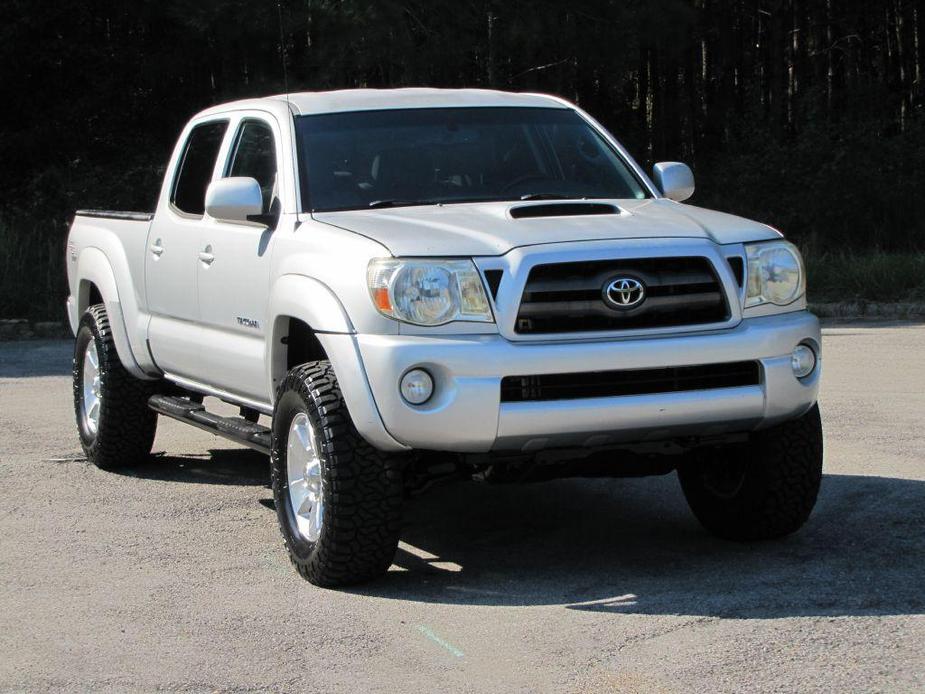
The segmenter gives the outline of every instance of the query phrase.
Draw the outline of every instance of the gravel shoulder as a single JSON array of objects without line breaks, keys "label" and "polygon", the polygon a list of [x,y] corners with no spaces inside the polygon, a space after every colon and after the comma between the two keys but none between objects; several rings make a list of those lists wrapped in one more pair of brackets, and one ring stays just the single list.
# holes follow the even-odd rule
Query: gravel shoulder
[{"label": "gravel shoulder", "polygon": [[523,486],[450,485],[410,501],[400,552],[386,579],[348,592],[323,590],[302,581],[288,563],[276,525],[265,457],[162,417],[153,460],[118,474],[99,471],[80,459],[69,388],[69,341],[0,342],[0,691],[215,691],[248,690],[367,692],[420,691],[848,691],[925,690],[925,325],[859,323],[825,329],[822,407],[828,447],[819,506],[802,533],[779,542],[745,545],[713,539],[701,530],[685,505],[675,476],[634,480],[569,480]]}]

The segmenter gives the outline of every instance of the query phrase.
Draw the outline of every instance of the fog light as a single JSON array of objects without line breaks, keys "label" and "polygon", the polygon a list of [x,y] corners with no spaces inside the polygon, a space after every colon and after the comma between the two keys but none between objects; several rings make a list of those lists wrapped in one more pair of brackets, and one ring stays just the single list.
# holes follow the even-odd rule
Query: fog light
[{"label": "fog light", "polygon": [[800,344],[795,347],[792,353],[791,360],[792,369],[794,374],[797,378],[803,378],[812,373],[816,365],[816,355],[812,348],[804,344]]},{"label": "fog light", "polygon": [[428,401],[433,393],[434,385],[432,377],[426,370],[420,369],[412,369],[403,376],[400,383],[400,389],[402,396],[407,403],[414,405],[420,405]]}]

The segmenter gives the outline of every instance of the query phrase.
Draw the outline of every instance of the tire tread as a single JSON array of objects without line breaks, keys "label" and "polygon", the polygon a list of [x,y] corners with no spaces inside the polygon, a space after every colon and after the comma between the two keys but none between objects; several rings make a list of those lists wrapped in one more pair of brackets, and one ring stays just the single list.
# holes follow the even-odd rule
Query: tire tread
[{"label": "tire tread", "polygon": [[74,403],[79,432],[81,428],[82,367],[83,353],[78,353],[80,330],[88,327],[97,348],[103,392],[100,414],[100,425],[92,441],[81,435],[81,444],[86,457],[98,467],[105,470],[111,470],[136,463],[150,454],[156,432],[157,416],[148,406],[148,399],[153,392],[151,384],[134,377],[126,371],[118,356],[109,319],[104,304],[89,306],[81,319],[72,367]]},{"label": "tire tread", "polygon": [[392,563],[400,535],[403,486],[403,457],[380,451],[368,443],[357,431],[348,411],[331,364],[327,361],[315,361],[293,368],[279,386],[277,404],[288,391],[295,391],[306,405],[321,448],[329,484],[325,487],[326,501],[323,533],[307,557],[293,542],[286,524],[284,504],[289,503],[283,492],[288,486],[285,457],[286,435],[274,420],[274,438],[271,462],[273,492],[285,543],[290,559],[300,574],[313,584],[329,587],[359,583],[383,574]]},{"label": "tire tread", "polygon": [[754,435],[745,450],[743,464],[746,468],[744,483],[740,492],[732,499],[719,499],[704,488],[697,467],[710,461],[691,461],[678,470],[684,493],[694,514],[707,529],[718,536],[739,541],[774,539],[793,533],[806,523],[815,505],[822,480],[823,446],[822,430],[818,404],[803,416]]}]

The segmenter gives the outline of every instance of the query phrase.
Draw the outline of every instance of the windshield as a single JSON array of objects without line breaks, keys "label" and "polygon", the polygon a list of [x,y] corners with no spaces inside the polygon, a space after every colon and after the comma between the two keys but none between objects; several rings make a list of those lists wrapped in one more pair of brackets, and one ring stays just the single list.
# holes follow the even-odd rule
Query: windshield
[{"label": "windshield", "polygon": [[368,111],[304,116],[296,118],[305,211],[326,211],[426,204],[529,199],[582,198],[643,199],[649,194],[617,152],[572,109],[473,107]]}]

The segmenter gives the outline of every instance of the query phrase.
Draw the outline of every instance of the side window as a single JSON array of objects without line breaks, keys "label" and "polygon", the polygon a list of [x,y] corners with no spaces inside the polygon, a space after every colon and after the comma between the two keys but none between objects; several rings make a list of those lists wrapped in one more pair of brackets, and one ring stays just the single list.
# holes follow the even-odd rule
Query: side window
[{"label": "side window", "polygon": [[241,125],[233,151],[227,175],[233,177],[251,177],[257,180],[262,192],[264,213],[270,213],[277,180],[277,168],[275,144],[271,128],[264,122],[256,120],[245,120]]},{"label": "side window", "polygon": [[216,160],[227,126],[227,121],[216,121],[195,126],[190,133],[180,162],[170,201],[181,211],[189,214],[200,215],[204,214],[206,188],[210,182]]}]

